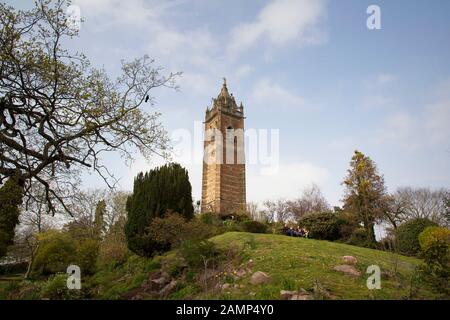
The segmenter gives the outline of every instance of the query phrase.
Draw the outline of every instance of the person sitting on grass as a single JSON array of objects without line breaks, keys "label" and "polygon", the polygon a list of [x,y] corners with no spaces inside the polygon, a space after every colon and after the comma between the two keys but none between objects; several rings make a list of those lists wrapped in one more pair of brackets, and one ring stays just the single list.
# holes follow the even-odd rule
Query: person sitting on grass
[{"label": "person sitting on grass", "polygon": [[309,238],[309,231],[305,229],[304,232],[304,236],[305,238]]},{"label": "person sitting on grass", "polygon": [[304,237],[304,229],[303,228],[299,228],[300,237]]},{"label": "person sitting on grass", "polygon": [[295,231],[291,226],[288,231],[288,236],[295,236]]}]

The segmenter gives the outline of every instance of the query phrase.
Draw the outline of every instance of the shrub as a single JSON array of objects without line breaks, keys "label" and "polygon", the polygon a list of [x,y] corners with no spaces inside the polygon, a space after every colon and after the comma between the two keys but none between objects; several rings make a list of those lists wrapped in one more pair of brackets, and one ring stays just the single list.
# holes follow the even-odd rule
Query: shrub
[{"label": "shrub", "polygon": [[387,236],[378,241],[377,247],[379,250],[388,251],[393,252],[391,251],[396,251],[395,240],[390,233]]},{"label": "shrub", "polygon": [[77,252],[76,245],[76,241],[67,233],[56,230],[50,230],[38,235],[39,243],[39,247],[37,251],[33,265],[33,270],[43,274],[50,274],[60,272],[65,272],[68,266],[76,261]]},{"label": "shrub", "polygon": [[96,270],[96,264],[98,253],[99,243],[94,239],[85,239],[81,241],[77,241],[67,232],[56,230],[50,230],[38,235],[39,245],[32,268],[36,272],[45,275],[61,272],[66,272],[68,266],[74,264],[80,267],[82,274],[93,274]]},{"label": "shrub", "polygon": [[215,213],[207,212],[209,213],[203,213],[199,215],[198,216],[198,220],[203,223],[208,225],[212,225],[219,226],[223,225],[223,222],[221,218]]},{"label": "shrub", "polygon": [[399,226],[395,231],[396,246],[400,253],[407,255],[416,255],[420,252],[419,235],[426,227],[432,226],[436,226],[436,224],[428,219],[422,218],[416,218],[408,221]]},{"label": "shrub", "polygon": [[266,233],[267,231],[267,225],[263,223],[256,221],[248,220],[241,223],[241,224],[244,231],[252,233]]},{"label": "shrub", "polygon": [[216,221],[212,224],[206,224],[200,219],[194,219],[185,225],[186,230],[186,236],[185,240],[201,240],[208,239],[212,237],[220,234],[224,232],[223,222],[220,219],[220,224],[216,224]]},{"label": "shrub", "polygon": [[47,299],[58,300],[75,299],[80,297],[80,290],[68,290],[67,285],[68,274],[59,273],[49,277],[49,278],[42,287],[41,292],[42,297]]},{"label": "shrub", "polygon": [[223,228],[224,232],[243,231],[242,225],[237,221],[232,219],[228,219],[223,221]]},{"label": "shrub", "polygon": [[121,216],[118,220],[110,229],[105,238],[100,244],[99,249],[98,259],[98,263],[100,267],[121,265],[127,260],[129,252],[127,247],[125,233],[124,234],[125,217]]},{"label": "shrub", "polygon": [[147,229],[147,233],[146,237],[153,241],[157,243],[162,250],[166,251],[176,247],[180,245],[182,241],[186,238],[186,222],[183,217],[178,214],[174,213],[170,213],[163,217],[157,217],[153,219]]},{"label": "shrub", "polygon": [[[340,239],[344,240],[348,240],[355,241],[355,237],[359,237],[359,231],[360,227],[358,219],[356,215],[352,213],[345,211],[340,211],[340,210],[334,213],[337,214],[338,219],[337,223],[339,226],[339,233]],[[368,237],[364,237],[365,240]],[[356,233],[358,235],[355,235],[355,231]]]},{"label": "shrub", "polygon": [[367,231],[363,228],[359,227],[361,228],[354,229],[350,236],[345,242],[347,244],[363,247],[365,247],[368,245],[367,240]]},{"label": "shrub", "polygon": [[76,263],[80,268],[82,273],[90,275],[95,273],[96,269],[96,263],[98,255],[99,249],[99,242],[93,239],[87,239],[82,241],[77,248],[77,254]]},{"label": "shrub", "polygon": [[111,265],[115,266],[123,264],[127,260],[128,254],[128,249],[125,242],[120,241],[116,239],[110,239],[108,238],[100,244],[99,248],[98,259],[98,263],[100,267],[111,266]]},{"label": "shrub", "polygon": [[28,262],[24,261],[20,261],[22,262],[14,262],[0,265],[0,274],[4,274],[25,273],[27,270],[28,266]]},{"label": "shrub", "polygon": [[450,230],[442,227],[427,227],[419,236],[419,240],[421,251],[420,255],[424,260],[425,264],[421,266],[422,275],[435,289],[437,291],[447,296],[450,295],[450,288],[449,284],[450,278]]},{"label": "shrub", "polygon": [[182,245],[181,250],[181,254],[183,258],[189,267],[196,268],[200,268],[204,267],[206,262],[208,267],[216,266],[220,255],[220,251],[213,242],[206,240],[201,241],[187,241]]},{"label": "shrub", "polygon": [[338,216],[334,213],[328,212],[324,212],[320,213],[314,213],[308,214],[299,219],[299,225],[309,231],[309,237],[316,239],[333,240],[337,240],[340,236],[339,231],[340,229]]}]

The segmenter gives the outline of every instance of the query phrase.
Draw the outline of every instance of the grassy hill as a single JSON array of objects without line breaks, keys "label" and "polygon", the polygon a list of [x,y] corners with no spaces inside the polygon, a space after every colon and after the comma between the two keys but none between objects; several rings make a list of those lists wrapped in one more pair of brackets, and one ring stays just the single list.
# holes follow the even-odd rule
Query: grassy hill
[{"label": "grassy hill", "polygon": [[[253,271],[262,271],[270,275],[273,279],[270,283],[262,285],[252,285],[248,282],[250,274],[236,281],[244,287],[232,290],[224,296],[233,299],[253,298],[250,293],[254,292],[257,299],[279,299],[281,290],[297,290],[301,288],[311,292],[317,291],[318,287],[328,293],[330,298],[337,299],[400,299],[409,297],[411,288],[411,281],[414,269],[421,261],[415,258],[402,256],[383,251],[364,248],[333,242],[266,234],[255,234],[231,232],[216,237],[211,240],[220,247],[225,248],[235,245],[246,247],[245,252],[246,259],[253,259]],[[333,270],[333,266],[341,264],[343,255],[350,255],[356,257],[358,261],[356,267],[363,274],[359,277],[355,277]],[[378,265],[382,271],[381,290],[369,290],[366,285],[367,277],[371,274],[366,274],[368,265]],[[420,288],[415,298],[433,298],[433,294],[426,288]],[[224,297],[222,292],[217,298]]]},{"label": "grassy hill", "polygon": [[[149,259],[131,255],[125,264],[100,269],[95,275],[83,279],[83,293],[64,293],[65,279],[60,280],[59,284],[43,280],[28,281],[7,279],[0,280],[0,299],[38,299],[42,298],[63,299],[157,299],[161,298],[172,299],[281,299],[280,290],[302,291],[313,299],[432,299],[436,297],[425,284],[417,285],[414,276],[414,268],[422,262],[415,258],[402,256],[382,251],[369,249],[333,242],[290,237],[270,234],[256,234],[241,232],[228,232],[210,239],[222,252],[220,263],[212,269],[196,268],[187,268],[177,250]],[[176,286],[164,297],[156,295],[154,290],[150,290],[149,282],[162,272],[166,272],[170,277],[170,281],[176,281]],[[346,255],[354,256],[358,261],[356,267],[362,274],[357,277],[345,274],[334,270],[334,266],[343,264],[342,259]],[[382,273],[380,290],[369,290],[366,285],[367,276],[366,270],[369,265],[379,265]],[[255,271],[261,271],[271,276],[271,282],[255,285],[250,283],[250,278]],[[48,295],[57,291],[63,296]],[[58,291],[54,288],[58,285],[63,287]]]}]

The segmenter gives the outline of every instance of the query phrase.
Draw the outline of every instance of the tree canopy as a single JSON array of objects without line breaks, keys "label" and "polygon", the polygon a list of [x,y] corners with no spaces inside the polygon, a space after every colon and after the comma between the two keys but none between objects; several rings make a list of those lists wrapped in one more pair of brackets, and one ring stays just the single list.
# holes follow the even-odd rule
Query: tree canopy
[{"label": "tree canopy", "polygon": [[63,42],[76,36],[78,31],[72,28],[66,13],[68,1],[37,0],[34,8],[26,11],[17,10],[5,4],[0,5],[0,185],[15,174],[23,183],[23,191],[27,201],[38,200],[32,192],[32,184],[40,184],[44,190],[44,199],[50,211],[55,212],[59,206],[70,212],[67,195],[79,181],[80,171],[86,169],[92,170],[102,177],[109,186],[113,186],[116,181],[104,161],[106,153],[117,152],[127,161],[132,161],[134,152],[139,152],[147,159],[154,154],[165,155],[168,143],[167,135],[159,121],[159,113],[150,111],[143,106],[152,106],[155,100],[150,94],[151,90],[158,87],[176,87],[174,80],[180,73],[163,74],[162,68],[154,66],[154,61],[147,56],[127,62],[122,61],[122,73],[115,79],[111,79],[104,70],[94,68],[82,53],[70,52],[63,47]]},{"label": "tree canopy", "polygon": [[374,225],[377,219],[381,217],[386,208],[386,193],[383,176],[379,174],[375,163],[369,157],[356,150],[350,162],[350,167],[343,183],[346,188],[344,199],[344,210],[351,212],[357,215],[360,222],[362,222],[366,231],[367,243],[370,247],[376,242],[374,230]]}]

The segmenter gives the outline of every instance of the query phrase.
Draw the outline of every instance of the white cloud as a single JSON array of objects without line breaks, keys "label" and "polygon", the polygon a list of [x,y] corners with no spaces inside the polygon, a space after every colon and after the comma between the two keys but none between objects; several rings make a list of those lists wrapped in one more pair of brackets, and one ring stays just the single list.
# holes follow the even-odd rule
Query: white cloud
[{"label": "white cloud", "polygon": [[256,104],[271,107],[288,107],[292,108],[299,107],[303,107],[305,104],[305,99],[302,97],[290,92],[286,89],[275,83],[271,80],[267,78],[263,78],[258,81],[255,85],[252,93],[251,98]]},{"label": "white cloud", "polygon": [[95,27],[99,30],[103,30],[109,27],[119,25],[130,25],[135,26],[147,24],[157,18],[167,9],[166,6],[160,5],[156,5],[156,3],[150,3],[143,0],[130,0],[126,1],[116,0],[98,0],[94,1],[90,0],[74,0],[72,4],[80,6],[82,17],[97,18]]},{"label": "white cloud", "polygon": [[273,0],[261,10],[255,21],[238,25],[232,31],[232,37],[228,51],[233,54],[247,49],[253,46],[259,41],[268,41],[271,45],[280,46],[293,43],[299,45],[319,43],[323,41],[321,33],[318,27],[318,23],[325,13],[325,2],[322,0]]},{"label": "white cloud", "polygon": [[253,70],[253,68],[249,65],[243,65],[241,66],[240,66],[236,69],[235,74],[236,79],[239,79],[244,77],[251,73]]},{"label": "white cloud", "polygon": [[260,202],[268,199],[285,198],[291,198],[299,195],[302,189],[313,183],[320,185],[326,181],[329,175],[327,168],[322,168],[308,162],[301,162],[299,163],[280,165],[277,173],[273,175],[263,175],[250,172],[252,171],[247,171],[247,201],[251,201]]},{"label": "white cloud", "polygon": [[377,83],[377,84],[382,85],[389,83],[395,80],[396,78],[396,76],[392,74],[386,73],[382,73],[378,74],[376,79]]},{"label": "white cloud", "polygon": [[189,92],[198,95],[202,97],[205,103],[205,109],[207,104],[210,102],[208,98],[210,94],[218,92],[218,84],[220,80],[214,79],[217,81],[211,81],[211,77],[208,74],[191,72],[188,71],[183,73],[182,77],[179,79],[178,83],[180,86],[181,92],[185,93]]},{"label": "white cloud", "polygon": [[413,149],[417,149],[422,142],[422,129],[420,125],[412,115],[406,112],[397,112],[386,117],[384,124],[376,133],[374,139],[371,140],[378,144],[396,144],[401,146],[406,149],[412,150]]},{"label": "white cloud", "polygon": [[429,135],[433,143],[449,143],[450,139],[450,99],[440,101],[427,107],[426,110],[427,113],[425,125],[429,131]]},{"label": "white cloud", "polygon": [[397,100],[393,98],[383,94],[372,94],[365,97],[363,101],[363,107],[368,109],[381,108],[386,108],[384,107],[391,108],[391,109],[397,106]]}]

